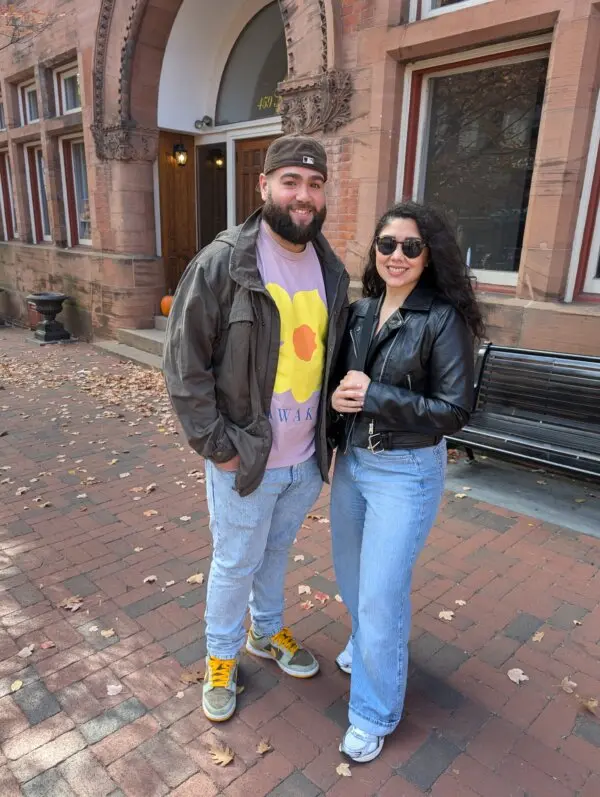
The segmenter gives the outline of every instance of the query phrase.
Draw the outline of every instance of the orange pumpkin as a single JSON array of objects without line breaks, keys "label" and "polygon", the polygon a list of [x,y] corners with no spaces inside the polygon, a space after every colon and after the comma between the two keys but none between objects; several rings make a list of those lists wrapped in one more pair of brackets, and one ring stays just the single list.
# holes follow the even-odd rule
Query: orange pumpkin
[{"label": "orange pumpkin", "polygon": [[166,317],[169,315],[171,308],[173,300],[173,296],[169,293],[170,294],[164,296],[161,300],[160,305],[161,313]]}]

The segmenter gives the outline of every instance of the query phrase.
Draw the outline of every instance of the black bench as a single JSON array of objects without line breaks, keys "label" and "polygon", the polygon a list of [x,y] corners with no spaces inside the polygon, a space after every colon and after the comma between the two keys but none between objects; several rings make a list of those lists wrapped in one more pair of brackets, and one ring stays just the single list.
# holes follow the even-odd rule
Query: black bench
[{"label": "black bench", "polygon": [[512,348],[487,344],[480,349],[476,367],[476,388],[475,409],[468,424],[458,433],[447,438],[450,446],[465,448],[470,459],[474,458],[473,450],[488,452],[591,477],[600,477],[600,357],[585,356]]}]

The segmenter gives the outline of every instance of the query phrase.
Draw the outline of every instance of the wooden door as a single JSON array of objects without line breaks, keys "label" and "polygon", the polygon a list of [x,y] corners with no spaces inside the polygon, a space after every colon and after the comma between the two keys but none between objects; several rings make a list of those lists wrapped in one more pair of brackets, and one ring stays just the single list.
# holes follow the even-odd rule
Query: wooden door
[{"label": "wooden door", "polygon": [[238,224],[242,223],[248,216],[262,205],[262,201],[259,188],[259,177],[263,168],[266,152],[270,144],[276,137],[272,136],[258,139],[240,140],[236,142],[236,218]]},{"label": "wooden door", "polygon": [[[196,187],[195,146],[193,137],[161,131],[159,141],[159,181],[162,253],[164,265],[166,289],[174,292],[185,267],[197,252],[196,217]],[[185,166],[180,166],[175,163],[173,156],[173,148],[174,144],[184,144],[189,157]]]}]

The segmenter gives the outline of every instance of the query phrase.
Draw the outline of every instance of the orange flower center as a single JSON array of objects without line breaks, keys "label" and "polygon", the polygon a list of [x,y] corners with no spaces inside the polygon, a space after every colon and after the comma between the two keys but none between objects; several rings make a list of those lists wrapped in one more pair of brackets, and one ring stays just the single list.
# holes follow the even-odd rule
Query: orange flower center
[{"label": "orange flower center", "polygon": [[293,337],[293,343],[296,354],[298,358],[306,362],[311,360],[316,349],[317,349],[316,336],[315,332],[307,325],[301,325],[294,330]]}]

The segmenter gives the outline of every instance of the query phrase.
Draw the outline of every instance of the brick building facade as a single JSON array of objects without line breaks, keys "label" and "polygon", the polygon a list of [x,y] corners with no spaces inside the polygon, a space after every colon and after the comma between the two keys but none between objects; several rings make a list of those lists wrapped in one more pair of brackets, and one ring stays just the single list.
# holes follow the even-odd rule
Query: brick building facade
[{"label": "brick building facade", "polygon": [[65,310],[67,326],[75,333],[107,337],[124,327],[150,328],[165,288],[174,288],[186,261],[222,227],[235,222],[256,204],[255,181],[266,146],[282,130],[303,129],[322,138],[331,156],[327,235],[356,278],[377,216],[396,198],[411,196],[443,205],[453,218],[488,315],[489,337],[497,343],[596,354],[600,352],[600,105],[600,4],[587,0],[269,0],[26,0],[22,5],[61,15],[40,36],[0,51],[0,288],[0,314],[24,318],[28,291],[60,289],[73,299]]}]

